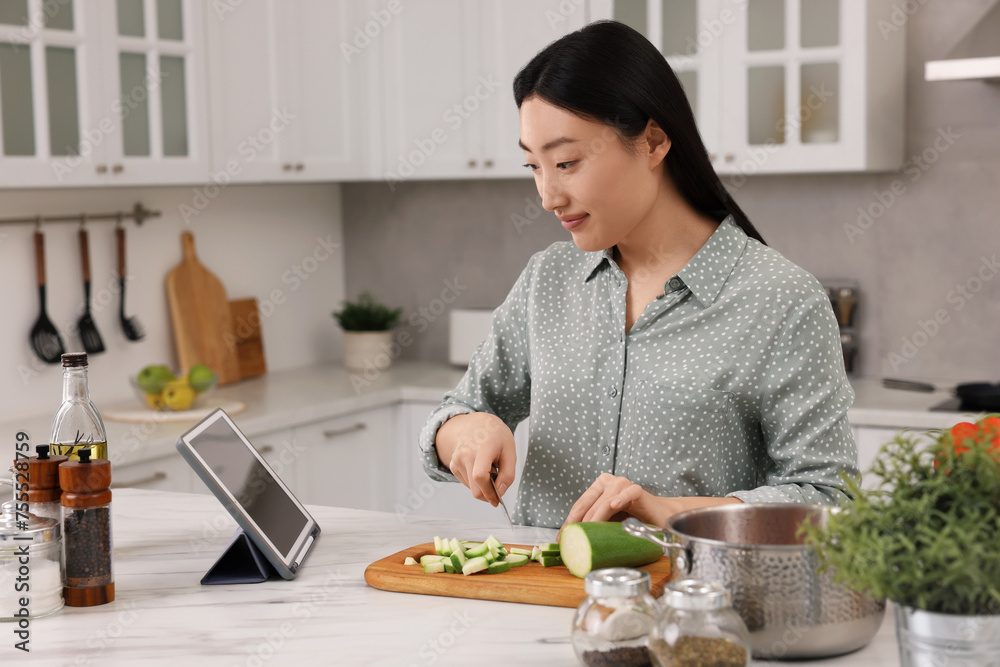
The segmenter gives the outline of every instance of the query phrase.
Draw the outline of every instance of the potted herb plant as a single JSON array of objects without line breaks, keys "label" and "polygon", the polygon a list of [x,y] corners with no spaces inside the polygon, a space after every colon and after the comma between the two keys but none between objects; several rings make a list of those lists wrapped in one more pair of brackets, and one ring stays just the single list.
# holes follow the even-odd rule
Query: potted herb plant
[{"label": "potted herb plant", "polygon": [[399,323],[403,312],[402,308],[392,309],[376,300],[368,291],[360,294],[356,301],[345,301],[341,309],[333,312],[333,316],[344,331],[345,365],[349,370],[362,371],[372,368],[382,371],[392,363],[392,329]]},{"label": "potted herb plant", "polygon": [[1000,664],[1000,415],[990,415],[975,423],[963,422],[946,431],[932,430],[920,435],[904,433],[883,446],[870,471],[878,483],[872,489],[862,489],[859,480],[845,478],[850,500],[832,513],[824,529],[805,522],[800,530],[816,548],[825,567],[835,568],[834,578],[859,592],[893,601],[901,665],[948,665],[952,667]]}]

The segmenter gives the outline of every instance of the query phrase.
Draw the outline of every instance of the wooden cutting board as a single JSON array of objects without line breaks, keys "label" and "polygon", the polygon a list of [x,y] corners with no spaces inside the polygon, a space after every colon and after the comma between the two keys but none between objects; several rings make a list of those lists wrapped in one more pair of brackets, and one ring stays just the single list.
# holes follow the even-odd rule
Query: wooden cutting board
[{"label": "wooden cutting board", "polygon": [[219,386],[235,382],[241,378],[230,309],[225,289],[221,281],[199,262],[195,251],[193,235],[185,231],[181,236],[183,261],[167,274],[166,285],[176,347],[181,369],[188,369],[199,363],[204,363],[219,375]]},{"label": "wooden cutting board", "polygon": [[[433,542],[411,547],[370,564],[365,571],[365,581],[373,588],[388,591],[575,608],[586,598],[583,580],[572,575],[565,566],[545,567],[535,561],[513,568],[506,573],[492,575],[424,574],[420,566],[402,564],[407,555],[419,560],[420,556],[435,553]],[[670,581],[670,559],[665,557],[658,562],[638,568],[650,572],[653,596],[657,597],[662,594],[665,584]],[[506,545],[512,547],[531,548],[531,546]]]},{"label": "wooden cutting board", "polygon": [[266,373],[266,364],[260,326],[260,317],[257,300],[253,298],[248,298],[230,301],[230,310],[234,329],[236,350],[238,358],[241,378],[257,377]]}]

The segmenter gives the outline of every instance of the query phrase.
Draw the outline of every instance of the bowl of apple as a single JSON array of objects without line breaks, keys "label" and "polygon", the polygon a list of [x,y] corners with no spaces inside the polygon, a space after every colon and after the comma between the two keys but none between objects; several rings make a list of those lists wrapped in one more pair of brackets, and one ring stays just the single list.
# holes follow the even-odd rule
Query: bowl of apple
[{"label": "bowl of apple", "polygon": [[150,365],[145,367],[135,376],[130,379],[130,383],[138,398],[144,407],[159,411],[185,411],[196,407],[216,388],[219,376],[205,364],[197,364],[186,372],[176,373],[165,365]]}]

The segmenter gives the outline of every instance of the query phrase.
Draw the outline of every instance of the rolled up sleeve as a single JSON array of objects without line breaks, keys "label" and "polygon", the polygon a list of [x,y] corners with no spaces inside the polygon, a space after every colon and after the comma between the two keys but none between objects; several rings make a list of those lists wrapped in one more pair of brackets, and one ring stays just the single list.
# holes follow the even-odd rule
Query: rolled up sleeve
[{"label": "rolled up sleeve", "polygon": [[760,424],[770,461],[765,470],[766,485],[726,494],[748,503],[783,502],[834,504],[847,499],[840,474],[858,475],[857,448],[846,415],[854,400],[854,392],[846,376],[837,324],[826,295],[817,289],[817,293],[805,300],[788,315],[781,334],[776,340],[764,381],[760,405]]},{"label": "rolled up sleeve", "polygon": [[503,303],[493,312],[490,331],[487,337],[477,348],[470,361],[468,369],[456,388],[446,393],[441,404],[430,414],[419,436],[419,445],[423,467],[430,478],[437,481],[453,482],[458,481],[439,459],[435,446],[437,432],[447,420],[457,415],[478,412],[486,412],[496,415],[513,431],[528,415],[530,407],[530,384],[529,343],[527,331],[528,295],[537,254],[529,262]]}]

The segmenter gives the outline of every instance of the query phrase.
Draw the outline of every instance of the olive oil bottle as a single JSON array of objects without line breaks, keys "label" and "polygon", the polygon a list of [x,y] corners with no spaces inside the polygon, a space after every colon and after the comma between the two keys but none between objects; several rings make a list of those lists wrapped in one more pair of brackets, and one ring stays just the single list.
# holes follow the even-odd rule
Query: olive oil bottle
[{"label": "olive oil bottle", "polygon": [[51,454],[67,456],[72,460],[79,460],[79,449],[91,449],[91,458],[107,460],[108,454],[106,433],[102,418],[90,397],[88,383],[88,358],[86,353],[67,353],[62,355],[63,381],[63,400],[53,420],[50,436]]}]

